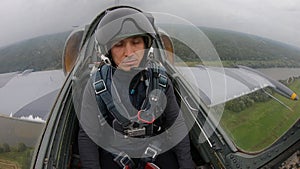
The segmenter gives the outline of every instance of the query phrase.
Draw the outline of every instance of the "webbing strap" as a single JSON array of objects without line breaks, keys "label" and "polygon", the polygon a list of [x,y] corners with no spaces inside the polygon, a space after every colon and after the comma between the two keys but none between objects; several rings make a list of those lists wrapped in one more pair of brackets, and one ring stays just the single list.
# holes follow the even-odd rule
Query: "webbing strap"
[{"label": "webbing strap", "polygon": [[[116,104],[118,104],[122,110],[121,111],[127,112],[127,111],[124,107],[124,106],[120,101],[120,99],[113,99],[110,93],[110,87],[106,85],[106,83],[110,80],[108,80],[110,73],[111,69],[106,65],[103,65],[100,70],[96,72],[94,81],[96,81],[93,84],[95,91],[97,99],[97,101],[100,100],[99,96],[100,96],[102,101],[104,102],[107,108],[121,125],[123,126],[127,126],[131,123],[130,120],[129,120],[122,115],[120,114],[115,105]],[[102,114],[105,118],[106,114],[106,111],[101,111]],[[104,106],[98,104],[99,107]],[[109,85],[111,83],[107,84]]]},{"label": "webbing strap", "polygon": [[[130,115],[129,114],[127,110],[121,101],[120,98],[113,98],[110,92],[111,90],[112,82],[111,80],[112,70],[109,65],[102,65],[98,70],[93,76],[93,86],[96,94],[96,98],[98,103],[98,106],[105,120],[107,116],[107,112],[104,107],[103,103],[105,104],[108,111],[112,113],[112,114],[120,124],[124,127],[125,127],[131,124],[131,121],[125,117],[120,113],[120,110],[124,114]],[[150,63],[152,85],[149,90],[157,89],[161,89],[165,93],[166,89],[168,81],[167,77],[164,73],[166,72],[155,63]],[[146,102],[148,103],[148,95],[146,98]],[[144,108],[149,108],[149,106],[145,106]],[[116,104],[118,105],[118,109],[116,108]],[[154,109],[152,108],[152,110],[156,110]]]},{"label": "webbing strap", "polygon": [[165,91],[167,86],[168,80],[168,78],[167,77],[164,69],[156,63],[150,62],[150,68],[152,69],[153,79],[152,77],[153,81],[153,85],[154,89],[161,89],[164,93]]}]

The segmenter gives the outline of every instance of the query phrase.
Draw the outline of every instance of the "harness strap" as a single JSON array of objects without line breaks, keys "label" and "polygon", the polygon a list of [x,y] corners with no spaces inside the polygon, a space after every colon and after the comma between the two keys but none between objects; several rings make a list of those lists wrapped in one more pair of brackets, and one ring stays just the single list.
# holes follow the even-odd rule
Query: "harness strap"
[{"label": "harness strap", "polygon": [[[110,92],[112,83],[111,79],[112,73],[112,69],[107,65],[103,65],[91,76],[93,84],[99,109],[104,118],[105,119],[101,121],[105,123],[105,122],[109,112],[113,115],[116,120],[125,129],[127,129],[123,126],[128,126],[132,122],[126,118],[119,113],[119,111],[125,111],[127,114],[127,111],[120,99],[112,97]],[[142,158],[137,166],[134,162],[126,153],[122,152],[115,156],[114,160],[118,165],[124,169],[132,169],[136,167],[139,169],[158,169],[160,168],[153,163],[160,151],[159,146],[160,144],[154,143],[148,146],[145,150]],[[150,67],[150,76],[149,80],[151,85],[148,86],[147,90],[160,89],[165,93],[168,81],[165,71],[160,68],[157,64],[153,63]],[[152,116],[148,112],[140,111],[139,116],[145,123],[141,125],[149,125],[153,128],[153,120]],[[132,129],[127,132],[134,136],[138,133],[144,132],[146,131],[140,131],[140,128]],[[159,103],[150,106],[156,106],[151,108],[152,110],[156,109],[155,107],[159,106]],[[120,110],[116,108],[115,104],[119,104],[118,107],[122,109]],[[150,98],[149,97],[146,92],[146,99]],[[148,134],[153,134],[153,129]],[[143,108],[149,108],[147,105]],[[152,112],[153,114],[156,112]]]},{"label": "harness strap", "polygon": [[[121,125],[125,127],[132,123],[131,122],[131,121],[126,118],[122,115],[120,114],[115,105],[116,104],[120,105],[119,109],[120,107],[124,113],[128,111],[124,108],[124,106],[120,101],[120,99],[113,99],[106,84],[109,80],[108,79],[109,74],[111,70],[112,69],[109,69],[107,65],[103,65],[100,69],[102,68],[104,70],[100,70],[95,73],[94,82],[93,84],[95,91],[97,99],[97,103],[100,98],[105,104],[107,108]],[[107,112],[105,111],[101,111],[101,112],[105,119],[107,116]],[[99,105],[98,103],[98,107],[102,107],[104,105]],[[110,85],[110,81],[109,84],[107,85]],[[106,81],[104,80],[105,78],[106,80]]]},{"label": "harness strap", "polygon": [[152,68],[153,76],[154,77],[153,80],[153,84],[154,88],[159,89],[161,89],[164,93],[165,91],[167,86],[168,80],[168,79],[165,73],[166,71],[160,66],[156,63],[150,62],[150,68]]},{"label": "harness strap", "polygon": [[144,168],[145,169],[160,169],[158,166],[153,163],[147,162]]},{"label": "harness strap", "polygon": [[[107,109],[121,125],[122,127],[126,128],[133,123],[119,112],[122,112],[129,115],[128,111],[122,103],[120,98],[113,98],[110,92],[111,90],[112,81],[111,80],[112,70],[109,65],[103,64],[105,65],[100,66],[96,72],[92,76],[93,86],[95,91],[97,103],[103,117],[102,119],[99,117],[100,124],[103,125],[108,117],[108,113],[105,108],[105,104]],[[150,70],[151,68],[150,74],[152,74],[150,80],[152,81],[152,85],[149,85],[147,89],[145,103],[141,108],[146,109],[150,108],[148,98],[149,100],[148,92],[149,90],[158,89],[162,90],[165,93],[168,81],[167,77],[161,67],[158,66],[158,64],[150,62]],[[148,119],[139,119],[140,121],[148,124],[153,123],[155,117]],[[140,112],[138,117],[152,117],[147,114],[143,113],[144,116],[140,116]],[[116,103],[119,106],[116,109]],[[155,108],[151,108],[151,110],[155,110]],[[159,107],[159,104],[154,105]],[[152,133],[146,132],[150,134]]]}]

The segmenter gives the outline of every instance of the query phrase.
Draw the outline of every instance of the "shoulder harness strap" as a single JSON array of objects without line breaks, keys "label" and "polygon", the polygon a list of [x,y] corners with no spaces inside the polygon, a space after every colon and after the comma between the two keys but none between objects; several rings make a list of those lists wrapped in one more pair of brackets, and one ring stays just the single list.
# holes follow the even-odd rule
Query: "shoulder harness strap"
[{"label": "shoulder harness strap", "polygon": [[[98,71],[95,72],[92,76],[92,81],[99,109],[100,109],[102,115],[103,115],[104,119],[100,120],[100,122],[101,126],[104,122],[105,124],[105,119],[108,117],[107,110],[112,113],[112,114],[120,124],[124,127],[125,127],[131,124],[132,122],[121,114],[119,112],[115,106],[116,103],[121,106],[117,107],[123,109],[120,111],[123,111],[127,113],[127,110],[120,100],[113,100],[113,99],[110,92],[111,92],[111,83],[112,69],[109,65],[103,64],[105,65],[99,66]],[[152,81],[150,85],[147,90],[151,90],[158,89],[162,90],[164,92],[166,91],[168,80],[166,73],[166,72],[163,67],[159,66],[157,63],[151,62],[148,68],[150,69],[150,81]],[[150,105],[145,105],[142,107],[147,108],[151,107],[150,106]],[[146,100],[147,104],[151,104]],[[156,108],[151,108],[152,111]],[[146,98],[148,101],[148,97],[147,95]],[[148,113],[152,113],[154,112],[150,112]],[[148,91],[147,94],[148,95]]]},{"label": "shoulder harness strap", "polygon": [[163,91],[164,92],[166,91],[168,80],[166,72],[164,68],[157,63],[153,62],[150,62],[150,68],[152,72],[153,85],[153,89],[159,89]]},{"label": "shoulder harness strap", "polygon": [[[115,106],[115,103],[118,102],[118,104],[122,104],[121,102],[117,100],[113,100],[113,99],[110,92],[111,80],[111,67],[107,65],[102,65],[104,66],[100,66],[98,70],[93,77],[94,77],[93,82],[93,86],[95,91],[96,97],[98,104],[98,106],[104,118],[108,117],[107,116],[107,111],[103,108],[106,107],[102,104],[103,102],[106,106],[107,110],[112,113],[112,114],[116,119],[122,126],[127,126],[131,123],[128,119],[121,115]],[[127,112],[127,110],[123,108],[125,106],[119,106],[125,110],[121,110]]]}]

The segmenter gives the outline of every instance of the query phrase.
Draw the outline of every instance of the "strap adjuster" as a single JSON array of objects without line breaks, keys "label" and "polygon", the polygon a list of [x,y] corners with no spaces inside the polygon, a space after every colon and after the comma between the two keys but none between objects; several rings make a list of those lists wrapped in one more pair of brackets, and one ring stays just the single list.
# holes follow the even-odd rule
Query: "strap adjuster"
[{"label": "strap adjuster", "polygon": [[160,86],[165,88],[167,85],[167,80],[168,82],[167,78],[168,79],[165,75],[159,74],[158,79],[159,80],[159,84]]},{"label": "strap adjuster", "polygon": [[98,119],[101,126],[104,126],[106,123],[106,117],[108,116],[104,117],[102,116],[104,115],[100,116],[102,115],[98,115]]},{"label": "strap adjuster", "polygon": [[122,168],[130,167],[134,167],[135,164],[134,163],[131,159],[126,153],[122,152],[120,152],[117,157],[114,158],[114,161],[118,163]]},{"label": "strap adjuster", "polygon": [[131,160],[129,156],[127,154],[120,159],[120,162],[124,168],[130,161]]},{"label": "strap adjuster", "polygon": [[97,95],[107,90],[106,84],[105,83],[103,79],[101,79],[93,83],[94,88],[95,92]]},{"label": "strap adjuster", "polygon": [[158,152],[157,153],[157,149],[156,151],[155,149],[151,147],[147,147],[144,153],[144,154],[153,158],[154,160],[155,158],[156,157]]},{"label": "strap adjuster", "polygon": [[141,136],[145,136],[146,134],[146,128],[144,127],[140,128],[136,128],[124,130],[125,134],[128,136],[132,137]]}]

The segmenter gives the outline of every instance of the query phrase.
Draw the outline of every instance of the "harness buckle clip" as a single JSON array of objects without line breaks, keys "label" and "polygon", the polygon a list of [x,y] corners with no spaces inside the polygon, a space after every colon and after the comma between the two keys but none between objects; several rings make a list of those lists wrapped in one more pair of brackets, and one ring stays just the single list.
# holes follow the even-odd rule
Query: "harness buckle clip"
[{"label": "harness buckle clip", "polygon": [[120,163],[121,163],[123,167],[127,165],[130,161],[131,160],[129,156],[127,154],[120,159]]},{"label": "harness buckle clip", "polygon": [[120,152],[117,157],[114,158],[114,161],[118,163],[121,167],[126,169],[130,167],[134,167],[135,164],[134,163],[131,159],[126,153],[122,152]]},{"label": "harness buckle clip", "polygon": [[166,88],[168,79],[165,75],[159,74],[158,78],[159,80],[159,85],[164,88]]},{"label": "harness buckle clip", "polygon": [[140,127],[142,128],[136,128],[128,129],[124,130],[124,131],[126,135],[131,137],[140,136],[145,136],[146,134],[146,128],[144,127]]},{"label": "harness buckle clip", "polygon": [[107,88],[105,83],[103,79],[101,79],[93,83],[93,85],[95,92],[97,95],[107,90]]},{"label": "harness buckle clip", "polygon": [[145,151],[144,154],[147,156],[149,156],[153,158],[154,159],[155,159],[158,153],[158,149],[157,151],[154,147],[148,146]]}]

